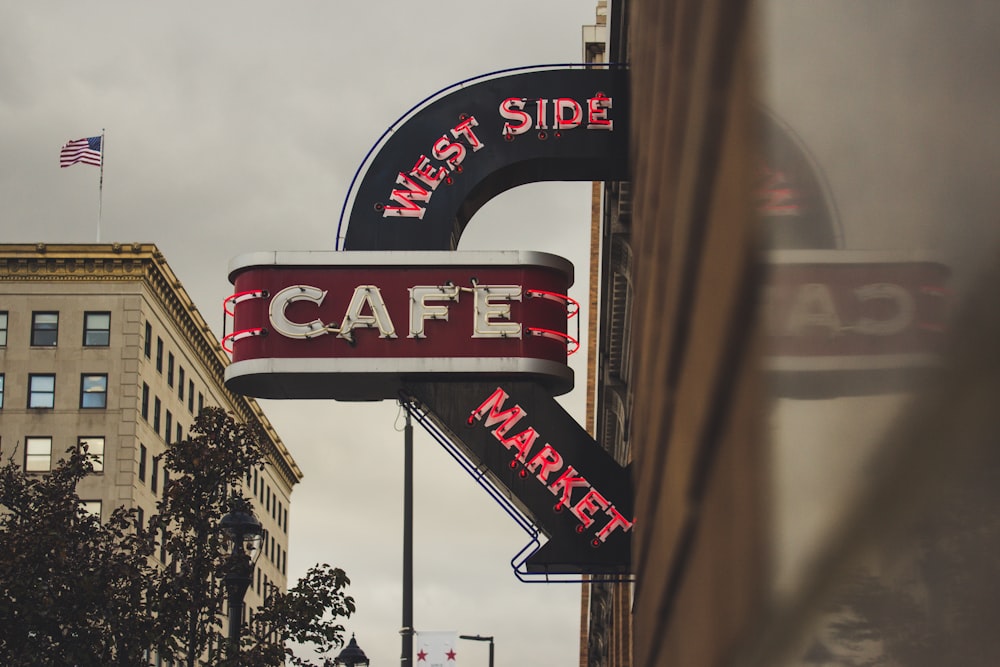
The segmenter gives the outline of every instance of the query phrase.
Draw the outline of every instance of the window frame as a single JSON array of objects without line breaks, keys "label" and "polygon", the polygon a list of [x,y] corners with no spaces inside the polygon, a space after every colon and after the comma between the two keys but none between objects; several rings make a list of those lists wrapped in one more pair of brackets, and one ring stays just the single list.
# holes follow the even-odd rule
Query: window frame
[{"label": "window frame", "polygon": [[[33,410],[54,409],[55,404],[56,382],[56,374],[52,373],[29,373],[28,382],[27,408]],[[52,386],[51,391],[42,391],[34,387],[35,381],[44,378],[51,378],[52,382]],[[34,400],[36,396],[46,396],[50,396],[50,404],[46,405],[35,405]]]},{"label": "window frame", "polygon": [[2,410],[4,405],[5,389],[5,373],[0,372],[0,410]]},{"label": "window frame", "polygon": [[[59,323],[59,311],[32,311],[31,331],[30,342],[31,347],[48,348],[57,347],[58,343]],[[55,320],[54,327],[50,328],[41,328],[43,323],[39,322],[39,318],[46,316],[54,316]],[[39,337],[52,331],[53,339],[51,343],[40,342]]]},{"label": "window frame", "polygon": [[[24,462],[23,462],[25,474],[38,474],[50,472],[52,468],[52,460],[53,436],[25,436]],[[48,446],[48,453],[43,455],[32,452],[32,444],[47,442]],[[40,468],[35,467],[29,468],[29,462],[33,457],[37,459],[43,456],[46,458],[46,468]]]},{"label": "window frame", "polygon": [[8,342],[9,320],[9,311],[3,309],[0,313],[0,347],[6,347]]},{"label": "window frame", "polygon": [[[106,440],[106,436],[78,436],[77,443],[78,451],[85,442],[88,444],[88,454],[94,456],[99,457],[98,463],[91,459],[94,474],[103,474],[105,470]],[[92,445],[99,441],[100,445],[100,454],[95,453]]]},{"label": "window frame", "polygon": [[[111,319],[111,311],[84,311],[83,338],[82,347],[110,347]],[[96,316],[104,316],[108,319],[106,328],[99,328],[90,326],[89,319]],[[103,334],[104,342],[88,342],[88,337],[92,334]]]},{"label": "window frame", "polygon": [[[82,373],[80,384],[80,409],[85,410],[89,410],[106,409],[108,401],[108,373]],[[86,386],[88,379],[93,379],[98,378],[103,379],[103,391],[93,392],[87,390]],[[87,399],[91,396],[99,396],[103,398],[100,405],[87,405]]]},{"label": "window frame", "polygon": [[[100,523],[102,520],[103,504],[102,500],[85,500],[81,499],[80,502],[81,509],[97,519]],[[95,504],[96,506],[96,512],[95,509]]]}]

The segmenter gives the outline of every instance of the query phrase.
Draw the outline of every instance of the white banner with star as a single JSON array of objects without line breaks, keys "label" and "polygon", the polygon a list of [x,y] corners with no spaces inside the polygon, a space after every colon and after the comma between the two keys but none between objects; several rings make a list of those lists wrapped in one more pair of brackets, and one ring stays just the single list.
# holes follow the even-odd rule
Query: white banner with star
[{"label": "white banner with star", "polygon": [[417,641],[417,649],[415,659],[416,667],[457,667],[457,654],[456,650],[457,632],[453,631],[428,631],[416,633]]}]

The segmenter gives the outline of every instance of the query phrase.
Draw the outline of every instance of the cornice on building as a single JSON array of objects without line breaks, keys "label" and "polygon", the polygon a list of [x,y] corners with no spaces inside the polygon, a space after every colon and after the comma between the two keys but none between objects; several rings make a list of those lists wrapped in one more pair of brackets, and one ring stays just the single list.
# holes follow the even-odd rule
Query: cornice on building
[{"label": "cornice on building", "polygon": [[223,383],[223,374],[229,360],[206,322],[155,244],[132,243],[88,244],[0,244],[0,281],[17,282],[106,281],[110,282],[143,281],[184,334],[201,361],[217,381],[220,388],[226,393],[241,419],[258,423],[266,436],[267,456],[291,487],[304,475],[255,399],[230,392]]}]

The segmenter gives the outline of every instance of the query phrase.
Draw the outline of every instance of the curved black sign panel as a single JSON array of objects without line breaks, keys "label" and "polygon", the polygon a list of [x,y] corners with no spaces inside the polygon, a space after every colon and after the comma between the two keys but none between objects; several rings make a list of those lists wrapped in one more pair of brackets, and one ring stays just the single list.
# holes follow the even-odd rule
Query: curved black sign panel
[{"label": "curved black sign panel", "polygon": [[455,250],[461,234],[472,215],[492,197],[518,185],[537,181],[620,180],[627,178],[628,110],[627,69],[562,69],[534,71],[483,80],[445,95],[409,117],[380,148],[355,193],[343,247],[348,250]]}]

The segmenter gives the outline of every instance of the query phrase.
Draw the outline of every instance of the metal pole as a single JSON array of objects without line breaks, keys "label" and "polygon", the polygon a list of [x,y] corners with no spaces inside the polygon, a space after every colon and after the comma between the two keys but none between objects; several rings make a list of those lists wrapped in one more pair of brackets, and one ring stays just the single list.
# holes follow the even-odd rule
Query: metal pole
[{"label": "metal pole", "polygon": [[460,639],[475,641],[489,641],[489,667],[493,667],[494,663],[494,636],[483,636],[476,634],[478,635],[459,635]]},{"label": "metal pole", "polygon": [[413,482],[413,432],[410,413],[408,407],[403,405],[406,414],[404,432],[404,483],[403,488],[404,498],[403,547],[402,618],[402,628],[400,632],[402,639],[401,667],[412,667],[413,645]]}]

